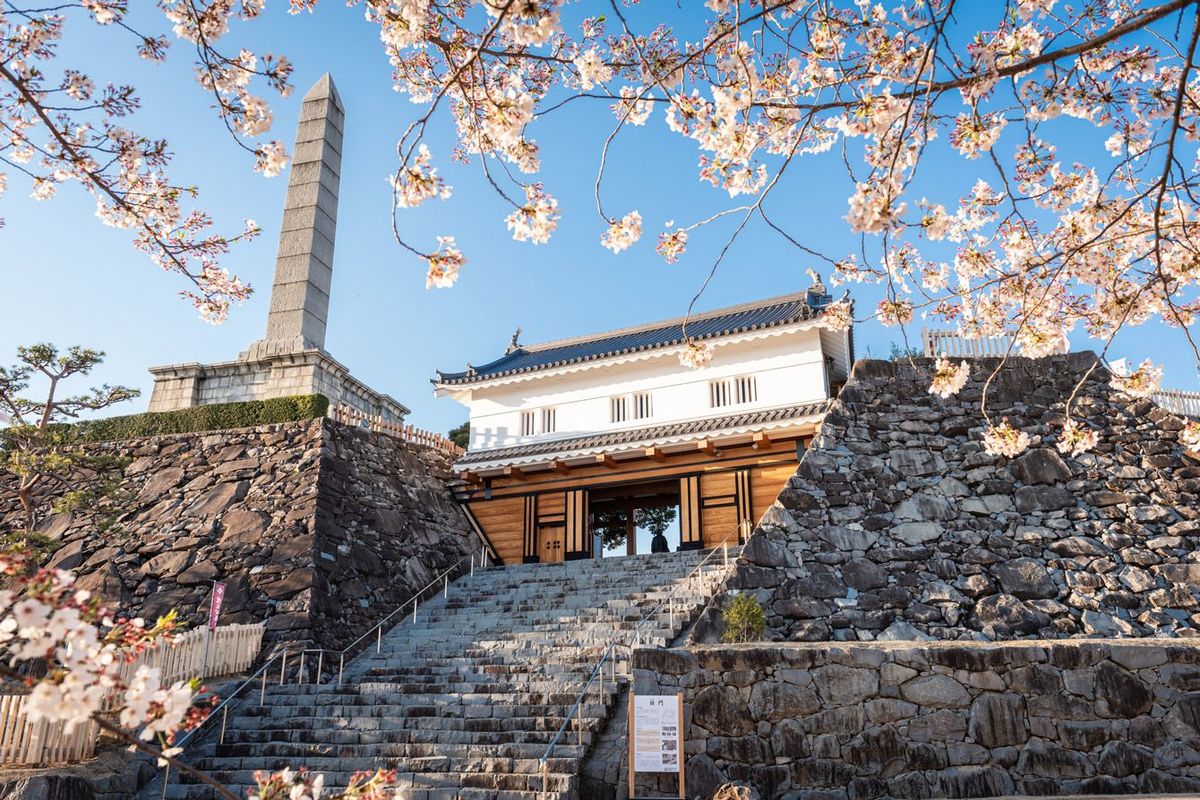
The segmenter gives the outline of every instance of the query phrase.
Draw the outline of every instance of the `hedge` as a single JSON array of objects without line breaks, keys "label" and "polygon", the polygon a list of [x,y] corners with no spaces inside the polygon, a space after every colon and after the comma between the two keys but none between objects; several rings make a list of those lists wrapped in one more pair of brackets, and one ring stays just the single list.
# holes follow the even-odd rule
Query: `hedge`
[{"label": "hedge", "polygon": [[265,400],[205,405],[165,412],[152,412],[79,422],[71,426],[71,438],[77,441],[113,441],[168,434],[223,430],[312,419],[326,415],[329,404],[328,397],[318,394],[274,398]]}]

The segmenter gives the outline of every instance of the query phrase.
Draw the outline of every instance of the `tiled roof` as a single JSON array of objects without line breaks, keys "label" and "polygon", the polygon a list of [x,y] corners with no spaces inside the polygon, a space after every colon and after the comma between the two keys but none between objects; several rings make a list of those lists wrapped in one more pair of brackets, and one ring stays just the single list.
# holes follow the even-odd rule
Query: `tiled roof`
[{"label": "tiled roof", "polygon": [[[463,372],[438,372],[434,383],[440,385],[462,385],[510,375],[683,344],[682,317],[593,335],[527,346],[519,346],[499,359]],[[827,294],[812,290],[694,315],[687,323],[687,335],[695,341],[791,324],[816,318],[830,300]]]},{"label": "tiled roof", "polygon": [[781,422],[824,414],[833,400],[827,399],[796,405],[723,416],[575,437],[540,441],[508,447],[469,451],[456,462],[456,466],[465,467],[481,463],[511,460],[555,453],[575,452],[648,443],[666,439],[692,436],[708,432]]}]

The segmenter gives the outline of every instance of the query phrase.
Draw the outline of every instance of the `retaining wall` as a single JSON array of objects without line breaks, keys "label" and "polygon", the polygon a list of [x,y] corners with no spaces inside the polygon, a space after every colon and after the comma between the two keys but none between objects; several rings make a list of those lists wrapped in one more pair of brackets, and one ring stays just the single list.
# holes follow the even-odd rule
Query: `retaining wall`
[{"label": "retaining wall", "polygon": [[[1044,794],[1200,793],[1200,646],[1185,642],[1072,640],[999,643],[915,642],[844,644],[773,644],[637,650],[632,659],[637,693],[684,693],[688,797],[707,798],[722,781],[753,785],[763,799],[961,798]],[[639,778],[639,794],[655,785],[652,775]],[[673,790],[674,777],[655,787]]]}]

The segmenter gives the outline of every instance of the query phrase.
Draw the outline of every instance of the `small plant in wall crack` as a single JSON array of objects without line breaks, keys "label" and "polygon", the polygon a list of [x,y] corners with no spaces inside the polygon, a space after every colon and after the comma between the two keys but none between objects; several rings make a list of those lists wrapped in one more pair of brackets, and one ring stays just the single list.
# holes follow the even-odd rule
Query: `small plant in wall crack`
[{"label": "small plant in wall crack", "polygon": [[753,595],[736,595],[721,613],[724,624],[724,630],[721,640],[726,643],[744,643],[759,640],[766,627],[767,620],[764,609]]}]

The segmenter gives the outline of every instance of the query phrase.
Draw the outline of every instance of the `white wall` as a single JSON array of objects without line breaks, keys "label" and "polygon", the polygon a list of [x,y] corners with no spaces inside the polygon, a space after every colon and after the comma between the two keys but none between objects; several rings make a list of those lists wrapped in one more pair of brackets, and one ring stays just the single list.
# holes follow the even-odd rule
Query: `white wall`
[{"label": "white wall", "polygon": [[[540,377],[503,386],[472,389],[464,401],[470,410],[471,449],[501,447],[535,441],[569,437],[782,406],[828,396],[819,331],[815,328],[761,339],[717,346],[709,368],[695,370],[679,365],[677,353],[658,355],[643,361],[595,368],[565,375]],[[709,381],[744,375],[756,375],[758,401],[715,408],[710,407]],[[653,416],[620,423],[610,423],[610,396],[649,391],[653,397]],[[520,411],[556,408],[556,432],[549,434],[540,433],[541,415],[537,413],[537,433],[531,437],[520,437]]]}]

